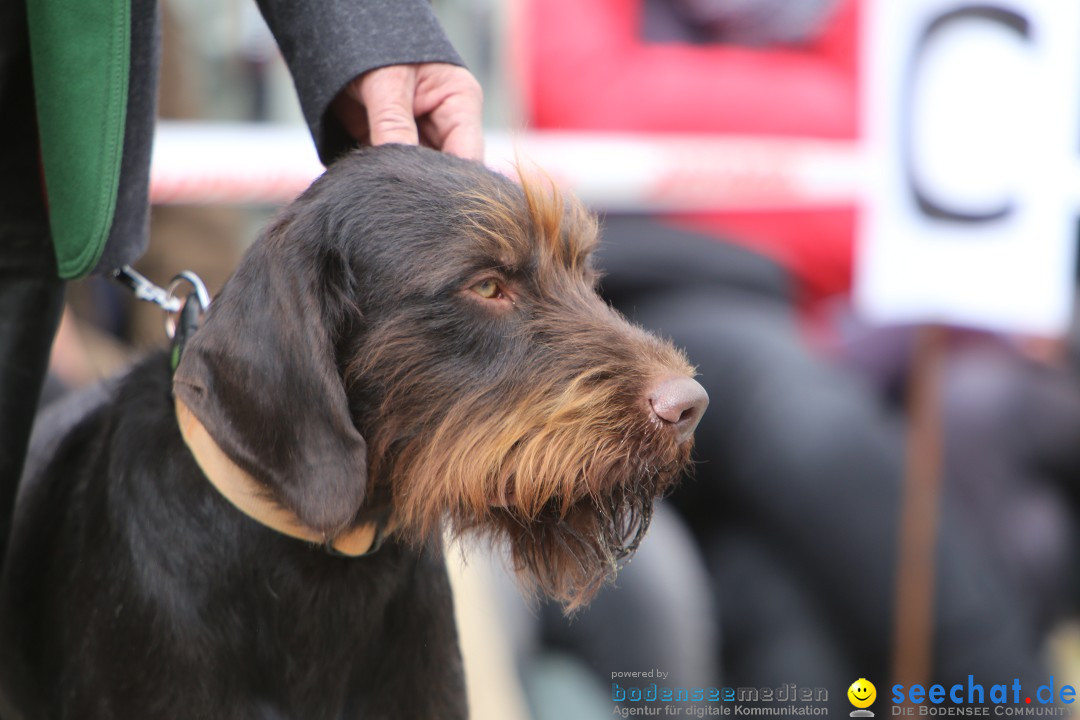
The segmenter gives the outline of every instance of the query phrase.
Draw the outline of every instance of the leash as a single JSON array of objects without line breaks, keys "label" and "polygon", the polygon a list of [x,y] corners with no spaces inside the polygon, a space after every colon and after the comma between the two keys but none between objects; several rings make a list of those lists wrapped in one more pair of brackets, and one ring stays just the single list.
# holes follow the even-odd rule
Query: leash
[{"label": "leash", "polygon": [[[170,362],[172,370],[176,369],[186,343],[198,328],[202,318],[211,305],[210,295],[202,279],[194,272],[186,270],[174,276],[167,289],[156,285],[129,265],[125,265],[112,271],[111,277],[134,293],[136,299],[153,303],[161,307],[165,315],[165,332],[171,343]],[[177,296],[177,292],[186,283],[191,288],[184,300]]]},{"label": "leash", "polygon": [[[328,554],[344,557],[361,557],[378,551],[389,533],[388,518],[384,516],[352,528],[335,538],[329,538],[307,526],[296,516],[268,497],[260,483],[229,459],[192,412],[178,398],[174,401],[177,420],[184,441],[205,476],[221,495],[240,511],[260,524],[281,534],[322,546]],[[188,270],[175,275],[168,288],[161,288],[127,264],[111,272],[112,278],[132,291],[137,299],[158,305],[164,312],[165,332],[171,343],[170,362],[172,371],[176,370],[186,343],[194,335],[211,303],[209,292],[199,276]],[[191,287],[183,300],[176,294],[185,283]]]}]

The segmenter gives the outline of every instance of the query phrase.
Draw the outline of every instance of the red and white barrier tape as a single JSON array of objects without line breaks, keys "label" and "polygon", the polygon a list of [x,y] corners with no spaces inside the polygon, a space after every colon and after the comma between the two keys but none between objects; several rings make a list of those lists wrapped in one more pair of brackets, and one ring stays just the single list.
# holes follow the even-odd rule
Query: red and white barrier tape
[{"label": "red and white barrier tape", "polygon": [[[516,135],[488,133],[486,160],[491,167],[512,173],[516,158],[538,167],[594,207],[607,210],[636,212],[792,208],[853,203],[861,196],[863,163],[859,145],[853,142],[761,137],[621,135],[549,132],[530,132]],[[151,201],[160,204],[279,204],[295,198],[322,170],[305,127],[297,126],[160,122],[157,129],[151,176]]]}]

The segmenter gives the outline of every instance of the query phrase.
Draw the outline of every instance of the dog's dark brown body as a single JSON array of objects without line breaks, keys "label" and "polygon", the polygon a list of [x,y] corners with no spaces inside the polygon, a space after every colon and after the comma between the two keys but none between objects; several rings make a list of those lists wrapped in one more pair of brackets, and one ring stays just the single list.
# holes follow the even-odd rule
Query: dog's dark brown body
[{"label": "dog's dark brown body", "polygon": [[[586,215],[534,190],[528,192],[474,164],[416,148],[388,147],[347,157],[286,211],[248,255],[188,346],[174,376],[164,355],[139,365],[66,436],[42,474],[25,480],[0,592],[0,683],[4,718],[303,718],[465,718],[462,670],[438,536],[442,521],[508,541],[523,580],[574,607],[589,598],[643,533],[652,499],[665,490],[688,460],[688,436],[705,405],[677,351],[619,319],[596,295],[589,256],[594,228]],[[359,523],[388,516],[393,535],[376,553],[358,558],[341,557],[256,524],[227,502],[205,478],[178,431],[173,397],[188,405],[224,452],[276,502],[330,543]]]}]

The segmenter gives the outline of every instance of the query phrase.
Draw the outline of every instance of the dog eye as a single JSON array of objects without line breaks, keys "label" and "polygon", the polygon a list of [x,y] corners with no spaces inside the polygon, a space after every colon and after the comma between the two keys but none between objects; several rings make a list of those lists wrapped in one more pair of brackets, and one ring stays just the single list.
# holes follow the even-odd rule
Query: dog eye
[{"label": "dog eye", "polygon": [[472,286],[471,290],[481,297],[488,299],[499,299],[504,296],[500,287],[497,281],[493,279],[486,279]]}]

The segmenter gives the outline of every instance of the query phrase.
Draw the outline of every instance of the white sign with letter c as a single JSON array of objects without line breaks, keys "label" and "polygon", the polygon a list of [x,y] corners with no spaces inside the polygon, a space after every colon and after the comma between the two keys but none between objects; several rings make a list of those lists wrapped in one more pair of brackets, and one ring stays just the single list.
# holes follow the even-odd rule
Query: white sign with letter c
[{"label": "white sign with letter c", "polygon": [[987,3],[934,0],[872,0],[865,5],[862,85],[869,185],[862,220],[855,286],[856,304],[870,321],[882,323],[942,323],[1000,331],[1055,335],[1065,330],[1070,320],[1080,211],[1080,0],[1005,0]]}]

